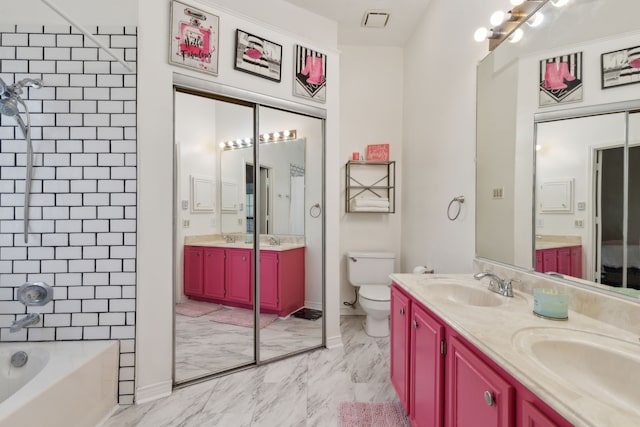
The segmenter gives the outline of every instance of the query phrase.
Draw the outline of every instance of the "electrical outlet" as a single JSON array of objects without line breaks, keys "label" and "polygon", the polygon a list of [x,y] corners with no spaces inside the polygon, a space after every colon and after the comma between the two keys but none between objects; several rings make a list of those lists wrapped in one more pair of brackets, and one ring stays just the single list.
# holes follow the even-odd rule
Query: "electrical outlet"
[{"label": "electrical outlet", "polygon": [[544,220],[540,218],[536,219],[536,227],[544,227]]},{"label": "electrical outlet", "polygon": [[183,228],[189,228],[190,226],[190,220],[186,219],[184,219],[183,221],[182,219],[182,224]]},{"label": "electrical outlet", "polygon": [[584,211],[586,208],[586,202],[582,201],[584,202],[578,202],[577,205],[577,209],[580,211]]},{"label": "electrical outlet", "polygon": [[243,223],[243,222],[242,218],[239,218],[237,219],[238,225],[242,225]]},{"label": "electrical outlet", "polygon": [[492,191],[493,199],[503,199],[504,197],[504,188],[502,187],[498,188],[494,188]]},{"label": "electrical outlet", "polygon": [[583,228],[584,226],[584,220],[580,219],[576,219],[574,222],[575,227],[578,228]]},{"label": "electrical outlet", "polygon": [[188,208],[188,204],[189,204],[188,200],[182,200],[181,203],[182,210],[187,210]]}]

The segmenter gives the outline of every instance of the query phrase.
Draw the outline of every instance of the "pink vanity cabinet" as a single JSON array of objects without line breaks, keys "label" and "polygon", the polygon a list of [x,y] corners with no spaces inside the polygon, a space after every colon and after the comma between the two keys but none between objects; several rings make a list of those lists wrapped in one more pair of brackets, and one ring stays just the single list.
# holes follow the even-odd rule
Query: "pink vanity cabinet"
[{"label": "pink vanity cabinet", "polygon": [[[254,253],[252,249],[209,246],[196,246],[184,245],[184,293],[193,299],[246,308],[253,308],[253,259]],[[304,306],[305,292],[305,262],[304,247],[285,250],[261,250],[260,269],[260,312],[274,313],[284,317]]]},{"label": "pink vanity cabinet", "polygon": [[391,380],[398,393],[404,409],[408,411],[412,427],[571,427],[569,423],[438,317],[394,283],[391,294]]},{"label": "pink vanity cabinet", "polygon": [[535,271],[542,272],[554,272],[578,278],[582,278],[582,246],[570,246],[566,247],[550,248],[536,250],[536,262]]}]

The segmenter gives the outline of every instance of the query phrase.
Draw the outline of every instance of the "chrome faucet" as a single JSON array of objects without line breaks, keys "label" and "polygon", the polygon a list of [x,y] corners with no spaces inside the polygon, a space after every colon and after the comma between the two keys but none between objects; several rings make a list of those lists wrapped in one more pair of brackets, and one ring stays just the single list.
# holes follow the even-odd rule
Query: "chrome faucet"
[{"label": "chrome faucet", "polygon": [[27,315],[19,319],[17,319],[11,324],[10,328],[10,332],[13,333],[17,332],[26,327],[38,323],[40,320],[40,313],[28,313]]},{"label": "chrome faucet", "polygon": [[224,238],[226,243],[235,243],[235,236],[225,235],[222,237]]},{"label": "chrome faucet", "polygon": [[473,276],[476,280],[480,280],[485,277],[489,277],[490,279],[488,289],[493,292],[495,292],[506,297],[513,297],[513,290],[512,285],[513,279],[505,280],[502,279],[498,276],[492,273],[486,272],[480,272],[482,273],[477,273]]},{"label": "chrome faucet", "polygon": [[278,237],[274,236],[268,236],[268,240],[269,244],[273,246],[277,246],[280,245],[280,240]]}]

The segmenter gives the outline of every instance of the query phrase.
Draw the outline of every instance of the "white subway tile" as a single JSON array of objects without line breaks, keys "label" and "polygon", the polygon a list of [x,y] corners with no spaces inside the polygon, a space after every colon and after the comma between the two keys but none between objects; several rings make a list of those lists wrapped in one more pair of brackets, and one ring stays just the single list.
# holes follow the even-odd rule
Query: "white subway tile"
[{"label": "white subway tile", "polygon": [[71,58],[71,50],[66,47],[45,47],[44,50],[44,59],[49,60],[60,60],[69,61]]},{"label": "white subway tile", "polygon": [[30,232],[35,233],[50,233],[55,231],[55,222],[51,220],[31,220],[29,223],[29,228]]},{"label": "white subway tile", "polygon": [[89,87],[96,87],[97,85],[96,81],[97,81],[95,74],[75,74],[70,76],[70,86]]},{"label": "white subway tile", "polygon": [[[111,258],[116,258],[131,259],[136,258],[136,246],[115,246],[111,248],[111,252],[110,254]],[[132,281],[125,283],[121,284],[135,284],[134,278],[136,277],[132,276]]]},{"label": "white subway tile", "polygon": [[14,261],[13,270],[14,273],[40,273],[40,261],[19,261]]},{"label": "white subway tile", "polygon": [[82,327],[60,327],[56,329],[56,341],[73,340],[78,340],[82,339]]},{"label": "white subway tile", "polygon": [[86,206],[99,206],[108,205],[110,201],[109,200],[109,193],[90,193],[82,195],[84,200],[83,204]]},{"label": "white subway tile", "polygon": [[[112,56],[105,51],[101,49],[98,53],[98,59],[102,61],[111,61],[115,62]],[[121,58],[123,58],[125,54],[125,49],[123,48],[111,48],[112,52],[116,55]],[[117,74],[112,71],[111,74]]]},{"label": "white subway tile", "polygon": [[56,90],[56,99],[69,100],[83,100],[83,88],[77,87],[57,87]]},{"label": "white subway tile", "polygon": [[68,264],[66,260],[42,260],[41,263],[41,271],[45,273],[53,273],[68,272]]},{"label": "white subway tile", "polygon": [[68,180],[44,180],[43,183],[43,193],[69,193],[70,184]]},{"label": "white subway tile", "polygon": [[41,234],[30,233],[28,237],[28,243],[24,243],[24,237],[23,233],[19,233],[14,235],[14,246],[41,246]]},{"label": "white subway tile", "polygon": [[105,259],[109,257],[109,246],[90,246],[83,248],[83,259]]},{"label": "white subway tile", "polygon": [[43,60],[44,56],[43,47],[16,47],[16,59],[29,60]]},{"label": "white subway tile", "polygon": [[[115,193],[111,195],[111,204],[115,206],[123,206],[132,205],[130,206],[136,205],[136,193]],[[134,230],[123,230],[126,231],[136,231]],[[116,230],[111,230],[114,231]]]},{"label": "white subway tile", "polygon": [[120,126],[127,127],[136,126],[136,114],[114,114],[111,118],[111,126]]},{"label": "white subway tile", "polygon": [[[110,63],[111,67],[111,73],[114,74],[130,74],[131,72],[126,68],[118,62],[114,61]],[[133,70],[133,73],[136,73],[137,68],[137,64],[134,62],[128,62],[129,67]]]},{"label": "white subway tile", "polygon": [[58,34],[57,37],[57,46],[68,47],[83,47],[83,35],[77,34]]},{"label": "white subway tile", "polygon": [[[136,88],[111,88],[111,99],[116,100],[136,100]],[[113,70],[113,64],[112,67]]]},{"label": "white subway tile", "polygon": [[136,322],[136,313],[134,312],[127,312],[126,315],[126,324],[128,325],[135,326]]},{"label": "white subway tile", "polygon": [[[104,153],[98,155],[98,166],[124,166],[124,154],[120,153]],[[15,168],[19,171],[23,168]],[[20,175],[15,174],[19,177]]]},{"label": "white subway tile", "polygon": [[[83,175],[83,169],[80,167],[57,167],[56,170],[56,174],[55,179],[64,179],[75,180],[82,179]],[[69,160],[66,164],[70,164],[70,157],[68,154],[66,155]]]},{"label": "white subway tile", "polygon": [[[68,294],[67,289],[69,289],[65,286],[55,286],[53,289],[53,299],[56,300],[67,300],[68,298]],[[62,274],[68,274],[66,273],[59,273]]]},{"label": "white subway tile", "polygon": [[124,181],[120,180],[98,180],[98,190],[99,192],[122,193],[124,190]]},{"label": "white subway tile", "polygon": [[87,273],[83,273],[83,282],[86,284],[98,287],[101,286],[109,286],[109,273],[85,272]]},{"label": "white subway tile", "polygon": [[99,87],[123,87],[124,81],[123,75],[102,74],[97,76],[97,80],[96,85]]},{"label": "white subway tile", "polygon": [[22,314],[26,312],[25,305],[18,301],[0,301],[0,313],[7,314]]},{"label": "white subway tile", "polygon": [[72,313],[81,311],[81,301],[77,300],[60,300],[58,301],[54,301],[54,309],[55,313]]},{"label": "white subway tile", "polygon": [[[25,102],[30,112],[42,112],[42,105],[43,101],[41,100],[28,100],[24,99]],[[32,138],[34,138],[35,134],[36,134],[35,129],[32,129]],[[46,81],[45,84],[46,86]]]},{"label": "white subway tile", "polygon": [[135,312],[135,299],[111,299],[109,302],[110,312],[128,312],[126,311]]},{"label": "white subway tile", "polygon": [[98,61],[84,61],[84,68],[86,73],[97,74],[106,74],[110,72],[110,67],[108,62]]},{"label": "white subway tile", "polygon": [[[86,126],[84,127],[74,127],[70,128],[70,137],[74,139],[89,139],[93,140],[96,139],[96,127],[91,127]],[[83,155],[78,155],[81,156]]]},{"label": "white subway tile", "polygon": [[0,248],[0,258],[4,260],[25,260],[27,257],[27,247],[9,247],[7,248]]},{"label": "white subway tile", "polygon": [[41,46],[52,47],[56,46],[56,36],[52,34],[29,34],[29,46]]},{"label": "white subway tile", "polygon": [[102,340],[110,338],[110,327],[106,326],[89,326],[84,328],[84,340]]},{"label": "white subway tile", "polygon": [[125,101],[125,108],[124,113],[131,113],[135,114],[137,111],[137,106],[136,101]]},{"label": "white subway tile", "polygon": [[91,206],[87,207],[86,205],[81,207],[71,207],[70,212],[71,219],[96,219],[96,208]]},{"label": "white subway tile", "polygon": [[70,236],[70,244],[76,246],[91,246],[96,244],[95,233],[71,233]]},{"label": "white subway tile", "polygon": [[[71,154],[71,166],[97,166],[97,154],[93,153],[83,153],[81,154]],[[93,129],[95,128],[75,128],[75,129],[87,131]],[[93,133],[93,136],[86,136],[91,139],[95,139],[95,133]]]},{"label": "white subway tile", "polygon": [[125,313],[101,313],[99,319],[99,325],[120,325],[124,326],[126,323]]},{"label": "white subway tile", "polygon": [[56,205],[61,206],[82,206],[82,194],[56,194],[55,201],[56,199]]},{"label": "white subway tile", "polygon": [[137,85],[137,76],[135,75],[124,75],[124,87],[136,87]]},{"label": "white subway tile", "polygon": [[87,299],[82,301],[82,312],[93,312],[100,313],[109,311],[108,306],[108,300],[103,300]]},{"label": "white subway tile", "polygon": [[[12,272],[12,263],[11,261],[7,261],[1,260],[0,263],[0,274],[7,274]],[[4,298],[0,296],[0,299],[13,299],[11,298]],[[2,288],[0,288],[0,293],[2,292]]]},{"label": "white subway tile", "polygon": [[[69,127],[44,127],[43,130],[43,138],[46,139],[56,140],[59,139],[69,139]],[[52,166],[66,166],[63,164],[52,164]],[[48,165],[46,161],[47,154],[45,157],[45,165]],[[59,156],[64,156],[63,154]]]},{"label": "white subway tile", "polygon": [[[95,288],[96,292],[96,299],[118,299],[122,298],[122,292],[121,287],[117,286],[113,286],[109,285],[110,286],[98,286]],[[122,315],[122,321],[114,324],[120,324],[124,325],[125,323],[124,315]],[[100,323],[103,324],[108,324],[106,323]]]},{"label": "white subway tile", "polygon": [[115,35],[111,37],[111,48],[135,48],[137,45],[137,41],[136,36],[131,35],[117,36]]},{"label": "white subway tile", "polygon": [[132,232],[136,231],[136,220],[110,220],[110,231],[115,232]]},{"label": "white subway tile", "polygon": [[[69,299],[73,299],[88,300],[95,298],[94,286],[90,286],[82,285],[84,286],[70,287],[68,290],[68,295]],[[87,310],[82,310],[85,311]]]},{"label": "white subway tile", "polygon": [[119,380],[122,381],[133,381],[134,379],[134,368],[132,367],[121,367],[119,370]]},{"label": "white subway tile", "polygon": [[82,286],[82,273],[57,273],[55,276],[55,282],[56,288],[59,286]]},{"label": "white subway tile", "polygon": [[68,100],[48,100],[43,102],[43,112],[50,113],[69,113],[70,103]]},{"label": "white subway tile", "polygon": [[70,102],[70,111],[73,113],[96,113],[97,109],[97,102],[94,100],[75,100]]},{"label": "white subway tile", "polygon": [[[68,236],[68,234],[63,234],[66,233],[81,232],[82,224],[80,220],[56,220],[55,228],[57,235],[62,236],[64,235]],[[55,238],[56,241],[63,238]]]},{"label": "white subway tile", "polygon": [[0,329],[0,341],[4,341],[21,342],[27,340],[27,327],[19,331],[14,333],[10,332],[9,328],[4,329]]},{"label": "white subway tile", "polygon": [[107,114],[84,114],[84,125],[87,126],[102,127],[110,125],[110,116]]},{"label": "white subway tile", "polygon": [[73,193],[92,193],[97,191],[97,180],[75,180],[70,182],[70,191]]},{"label": "white subway tile", "polygon": [[[78,113],[74,113],[70,114],[56,114],[56,124],[62,126],[83,126],[83,115]],[[71,136],[73,133],[73,129],[71,129]],[[73,135],[71,139],[75,139]]]},{"label": "white subway tile", "polygon": [[55,250],[55,258],[59,260],[82,259],[82,247],[56,247]]},{"label": "white subway tile", "polygon": [[124,210],[122,206],[102,206],[98,208],[98,213],[97,217],[100,219],[124,219]]},{"label": "white subway tile", "polygon": [[10,327],[15,320],[16,316],[13,314],[0,314],[0,328],[6,328]]},{"label": "white subway tile", "polygon": [[[122,298],[136,298],[136,287],[134,286],[123,286],[122,289]],[[126,259],[125,262],[127,261]]]},{"label": "white subway tile", "polygon": [[56,62],[54,61],[34,60],[30,60],[28,66],[28,71],[31,73],[56,73]]},{"label": "white subway tile", "polygon": [[[97,153],[108,152],[110,151],[110,142],[105,140],[84,140],[84,152],[89,153],[93,153],[93,152]],[[85,115],[85,121],[87,120]]]},{"label": "white subway tile", "polygon": [[[61,327],[70,326],[71,322],[71,315],[67,313],[58,313],[54,314],[48,314],[44,316],[44,327]],[[58,301],[53,304],[58,305]]]},{"label": "white subway tile", "polygon": [[110,139],[120,140],[124,139],[124,129],[121,127],[98,127],[98,139],[105,139],[112,140]]},{"label": "white subway tile", "polygon": [[84,88],[84,98],[92,100],[110,100],[110,88]]},{"label": "white subway tile", "polygon": [[83,151],[83,142],[80,140],[68,140],[64,141],[56,141],[56,151],[63,153],[78,153]]},{"label": "white subway tile", "polygon": [[29,71],[29,62],[25,60],[6,60],[4,59],[0,61],[0,64],[4,73],[25,73]]},{"label": "white subway tile", "polygon": [[88,233],[93,232],[93,233],[110,231],[109,228],[109,220],[83,220],[83,225],[82,230],[84,233]]},{"label": "white subway tile", "polygon": [[31,126],[56,126],[56,116],[53,114],[31,114]]},{"label": "white subway tile", "polygon": [[[108,168],[96,167],[84,167],[84,175],[85,179],[108,179],[110,175],[110,171]],[[100,181],[99,180],[98,185],[98,191],[100,191]]]},{"label": "white subway tile", "polygon": [[28,251],[28,258],[31,260],[39,260],[54,259],[54,248],[50,247],[30,247]]},{"label": "white subway tile", "polygon": [[98,101],[98,112],[102,113],[119,114],[124,113],[124,101],[114,101],[109,100],[105,101]]},{"label": "white subway tile", "polygon": [[[134,358],[134,362],[135,360],[135,340],[120,340],[120,351],[121,355],[124,354],[130,354],[130,356]],[[128,366],[130,365],[126,365],[124,366]]]},{"label": "white subway tile", "polygon": [[[115,272],[110,275],[111,280],[110,281],[111,285],[128,285],[132,286],[136,284],[136,273],[115,273]],[[116,248],[111,248],[114,249]]]},{"label": "white subway tile", "polygon": [[89,48],[74,47],[71,49],[72,61],[94,61],[98,59],[98,49],[93,47]]},{"label": "white subway tile", "polygon": [[94,260],[69,260],[69,272],[83,272],[81,273],[95,271],[95,264]]},{"label": "white subway tile", "polygon": [[50,25],[45,25],[44,28],[44,33],[61,34],[69,34],[71,31],[71,27],[68,25],[57,24],[54,24]]},{"label": "white subway tile", "polygon": [[77,73],[83,73],[83,63],[80,61],[70,61],[60,60],[56,62],[56,68],[58,73],[66,74],[66,73],[70,74]]},{"label": "white subway tile", "polygon": [[[95,261],[96,266],[94,271],[98,272],[122,272],[122,262],[123,261],[119,260],[99,259]],[[20,261],[15,261],[18,262]]]},{"label": "white subway tile", "polygon": [[[98,326],[98,313],[73,313],[71,319],[71,326]],[[74,289],[82,289],[80,288],[71,288]]]},{"label": "white subway tile", "polygon": [[125,135],[124,139],[129,140],[136,140],[137,138],[137,129],[134,127],[125,127]]},{"label": "white subway tile", "polygon": [[[94,37],[99,41],[104,44],[104,45],[109,46],[110,42],[110,37],[107,35],[95,35],[94,33]],[[88,38],[84,38],[84,47],[98,47],[98,45]]]},{"label": "white subway tile", "polygon": [[35,328],[31,327],[27,328],[28,334],[28,341],[34,341],[32,342],[41,341],[55,341],[55,328]]},{"label": "white subway tile", "polygon": [[123,233],[97,233],[97,245],[123,245]]},{"label": "white subway tile", "polygon": [[2,46],[29,46],[29,39],[28,34],[20,34],[2,33]]},{"label": "white subway tile", "polygon": [[12,286],[16,287],[20,286],[23,282],[27,281],[27,274],[5,274],[0,276],[0,286]]},{"label": "white subway tile", "polygon": [[[49,302],[51,303],[48,303],[43,306],[31,306],[27,307],[27,313],[38,313],[42,314],[53,313],[53,302]],[[35,281],[30,279],[29,281]]]},{"label": "white subway tile", "polygon": [[136,245],[137,240],[136,239],[136,233],[125,233],[124,238],[124,244],[127,245]]},{"label": "white subway tile", "polygon": [[111,326],[111,339],[130,339],[135,338],[135,326]]},{"label": "white subway tile", "polygon": [[[134,390],[134,381],[121,381],[120,380],[118,389],[120,395],[126,395],[133,394]],[[114,335],[113,329],[118,327],[112,327],[112,338],[116,338],[118,337]]]}]

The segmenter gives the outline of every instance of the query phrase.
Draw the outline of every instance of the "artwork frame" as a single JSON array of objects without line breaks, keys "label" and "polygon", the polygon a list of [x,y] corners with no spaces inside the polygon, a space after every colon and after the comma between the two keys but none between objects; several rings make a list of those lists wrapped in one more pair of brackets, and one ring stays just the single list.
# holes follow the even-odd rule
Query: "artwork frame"
[{"label": "artwork frame", "polygon": [[308,99],[322,103],[326,103],[326,97],[327,59],[327,55],[309,48],[296,44],[294,47],[294,70],[293,95],[302,98]]},{"label": "artwork frame", "polygon": [[206,73],[214,76],[218,76],[219,17],[176,0],[172,0],[171,4],[170,23],[169,63],[178,66]]},{"label": "artwork frame", "polygon": [[582,70],[583,56],[582,52],[576,52],[543,59],[539,62],[539,106],[543,107],[569,103],[581,102],[583,99],[583,75]]},{"label": "artwork frame", "polygon": [[601,89],[606,89],[633,84],[640,83],[640,46],[636,46],[623,49],[607,52],[601,54]]},{"label": "artwork frame", "polygon": [[283,47],[279,44],[237,28],[236,30],[235,53],[234,69],[240,71],[254,75],[277,82],[281,82],[282,58]]}]

